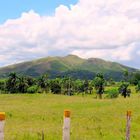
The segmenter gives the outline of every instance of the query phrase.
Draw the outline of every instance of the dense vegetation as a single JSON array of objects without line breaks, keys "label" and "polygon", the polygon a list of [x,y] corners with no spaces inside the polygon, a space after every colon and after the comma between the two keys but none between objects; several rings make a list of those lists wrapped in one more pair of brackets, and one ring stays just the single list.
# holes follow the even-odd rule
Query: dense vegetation
[{"label": "dense vegetation", "polygon": [[[102,94],[105,93],[109,93],[111,94],[107,97],[113,98],[118,97],[119,93],[126,98],[126,96],[130,97],[131,89],[129,89],[129,85],[134,85],[137,93],[140,89],[140,73],[129,73],[128,71],[124,71],[123,79],[125,80],[119,82],[115,82],[112,78],[108,79],[105,79],[104,75],[101,73],[99,73],[91,80],[84,79],[86,80],[75,79],[70,77],[57,78],[53,79],[49,79],[47,74],[45,74],[37,78],[33,78],[28,76],[21,76],[15,73],[10,73],[8,78],[0,80],[0,92],[3,93],[45,93],[62,94],[69,95],[80,94],[80,93],[83,95],[88,94],[92,94],[94,89],[96,90],[97,95],[99,95],[99,98],[102,98]],[[113,85],[117,85],[119,89],[110,89],[113,91],[110,91],[106,92],[105,86],[111,86]]]}]

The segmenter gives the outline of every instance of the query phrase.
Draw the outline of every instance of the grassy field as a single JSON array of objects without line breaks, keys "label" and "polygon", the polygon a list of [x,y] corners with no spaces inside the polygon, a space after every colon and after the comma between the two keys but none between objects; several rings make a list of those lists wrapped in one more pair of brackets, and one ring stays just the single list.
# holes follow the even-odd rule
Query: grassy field
[{"label": "grassy field", "polygon": [[6,111],[5,136],[5,140],[41,140],[43,132],[46,140],[62,140],[63,113],[64,109],[69,109],[72,111],[71,120],[71,140],[125,140],[126,110],[132,110],[133,114],[132,118],[131,133],[131,140],[139,140],[140,136],[140,98],[138,94],[134,94],[131,98],[123,99],[125,98],[120,97],[116,99],[104,99],[100,100],[98,99],[94,99],[94,95],[90,95],[82,97],[81,95],[72,96],[72,97],[60,95],[44,94],[36,94],[32,95],[26,94],[16,94],[12,95],[0,94],[0,111]]}]

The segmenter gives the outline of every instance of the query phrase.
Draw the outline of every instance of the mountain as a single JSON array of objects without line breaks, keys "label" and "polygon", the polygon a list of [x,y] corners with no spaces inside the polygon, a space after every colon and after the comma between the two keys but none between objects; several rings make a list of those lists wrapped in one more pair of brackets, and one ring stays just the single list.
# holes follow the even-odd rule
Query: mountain
[{"label": "mountain", "polygon": [[70,76],[76,78],[85,79],[83,78],[92,79],[96,74],[97,73],[102,72],[105,76],[106,78],[110,78],[110,77],[116,80],[118,80],[122,79],[123,73],[126,69],[127,70],[130,72],[135,72],[139,70],[132,68],[120,64],[115,62],[106,61],[98,58],[94,58],[84,59],[74,55],[67,55],[69,56],[61,57],[50,57],[38,59],[33,61],[25,62],[8,66],[1,68],[0,69],[0,77],[7,77],[10,72],[15,72],[19,74],[28,75],[28,76],[37,77],[43,74],[48,73],[48,74],[50,78],[54,78],[58,76],[62,77],[63,76]]}]

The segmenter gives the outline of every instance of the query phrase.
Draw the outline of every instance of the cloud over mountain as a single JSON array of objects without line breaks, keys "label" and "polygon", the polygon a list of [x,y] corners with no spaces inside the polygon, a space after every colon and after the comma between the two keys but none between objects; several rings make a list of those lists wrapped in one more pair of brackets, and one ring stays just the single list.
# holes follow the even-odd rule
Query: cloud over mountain
[{"label": "cloud over mountain", "polygon": [[17,19],[8,19],[5,23],[0,25],[0,64],[3,65],[21,61],[33,59],[39,57],[43,57],[49,55],[63,55],[71,53],[84,57],[98,57],[110,60],[118,61],[130,65],[137,64],[135,65],[137,68],[140,63],[136,62],[139,56],[140,58],[140,1],[138,0],[98,0],[80,0],[76,5],[72,5],[68,7],[61,5],[55,9],[55,12],[53,16],[45,15],[47,16],[41,16],[37,13],[32,10],[26,13],[22,13],[21,17]]}]

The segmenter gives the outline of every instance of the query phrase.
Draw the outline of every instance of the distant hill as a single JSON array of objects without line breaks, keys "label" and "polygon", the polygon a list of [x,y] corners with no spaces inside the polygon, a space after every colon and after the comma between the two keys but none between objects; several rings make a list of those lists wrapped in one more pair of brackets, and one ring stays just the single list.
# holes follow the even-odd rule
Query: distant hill
[{"label": "distant hill", "polygon": [[102,72],[105,76],[107,78],[113,78],[114,80],[118,80],[122,79],[122,77],[124,70],[128,70],[130,72],[134,72],[139,70],[129,67],[125,66],[115,62],[106,61],[98,58],[95,58],[83,59],[77,56],[73,55],[67,55],[69,56],[61,57],[50,57],[38,59],[33,61],[25,62],[8,66],[1,68],[0,69],[0,77],[7,77],[10,72],[15,72],[19,74],[28,75],[28,76],[37,77],[43,74],[48,73],[49,77],[52,78],[58,77],[69,76],[76,78],[85,79],[93,79],[93,78],[96,74],[97,73]]}]

